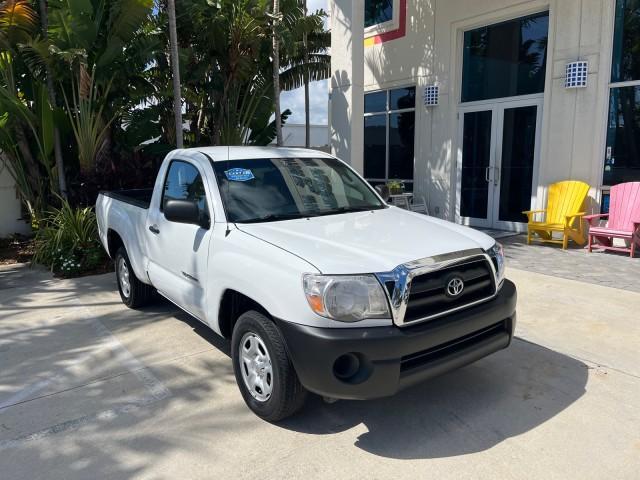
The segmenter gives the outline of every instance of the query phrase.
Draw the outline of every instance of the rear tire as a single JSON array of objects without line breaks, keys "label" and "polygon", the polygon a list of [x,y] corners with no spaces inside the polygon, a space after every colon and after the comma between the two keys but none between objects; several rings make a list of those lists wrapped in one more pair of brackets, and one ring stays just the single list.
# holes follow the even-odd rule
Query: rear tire
[{"label": "rear tire", "polygon": [[276,422],[292,415],[302,408],[308,393],[301,384],[287,353],[284,340],[277,326],[265,316],[255,311],[249,311],[240,316],[234,328],[232,339],[232,356],[234,371],[237,383],[246,404],[259,417],[270,422]]},{"label": "rear tire", "polygon": [[142,282],[137,278],[133,270],[127,253],[125,247],[120,247],[117,251],[115,257],[115,266],[119,292],[123,303],[128,307],[134,309],[147,305],[153,293],[153,287]]}]

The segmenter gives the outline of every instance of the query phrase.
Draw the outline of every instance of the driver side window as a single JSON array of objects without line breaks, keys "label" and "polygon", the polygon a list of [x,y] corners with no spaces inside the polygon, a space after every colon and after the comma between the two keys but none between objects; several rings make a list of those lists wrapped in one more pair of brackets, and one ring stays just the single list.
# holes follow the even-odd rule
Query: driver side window
[{"label": "driver side window", "polygon": [[162,210],[168,200],[187,200],[195,202],[197,204],[202,215],[208,215],[208,210],[204,186],[201,174],[193,165],[187,162],[178,160],[175,160],[170,163],[163,190],[163,195],[161,204]]}]

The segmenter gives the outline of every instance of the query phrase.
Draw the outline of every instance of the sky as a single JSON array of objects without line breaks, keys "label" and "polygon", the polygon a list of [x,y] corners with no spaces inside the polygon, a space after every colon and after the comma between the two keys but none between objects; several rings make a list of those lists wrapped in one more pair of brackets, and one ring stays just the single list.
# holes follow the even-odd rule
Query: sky
[{"label": "sky", "polygon": [[[328,90],[329,80],[324,81],[314,82],[310,83],[310,124],[326,125],[328,122]],[[304,113],[304,88],[300,88],[292,91],[283,91],[281,94],[281,107],[282,111],[290,109],[292,113],[286,122],[292,124],[303,124],[305,120]],[[327,0],[307,0],[308,10],[311,12],[321,8],[327,12],[328,8],[328,4]]]}]

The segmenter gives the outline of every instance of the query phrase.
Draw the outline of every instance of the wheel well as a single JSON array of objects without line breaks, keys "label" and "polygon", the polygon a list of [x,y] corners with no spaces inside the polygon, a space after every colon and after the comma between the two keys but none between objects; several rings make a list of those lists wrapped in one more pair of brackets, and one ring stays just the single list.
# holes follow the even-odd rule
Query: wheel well
[{"label": "wheel well", "polygon": [[254,310],[259,312],[271,319],[271,316],[266,309],[257,302],[249,297],[235,290],[227,289],[224,293],[221,302],[218,317],[218,322],[220,331],[224,338],[231,338],[235,324],[240,316],[247,311]]},{"label": "wheel well", "polygon": [[114,259],[116,253],[119,248],[125,244],[119,234],[115,230],[109,229],[107,233],[107,243],[109,256]]}]

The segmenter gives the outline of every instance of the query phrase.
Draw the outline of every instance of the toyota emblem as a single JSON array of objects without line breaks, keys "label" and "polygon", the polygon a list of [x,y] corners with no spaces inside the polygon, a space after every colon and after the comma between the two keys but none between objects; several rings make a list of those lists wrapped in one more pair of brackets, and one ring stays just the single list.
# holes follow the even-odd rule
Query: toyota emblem
[{"label": "toyota emblem", "polygon": [[454,277],[447,283],[446,290],[446,294],[450,297],[457,297],[463,292],[464,288],[464,283],[462,279],[458,277]]}]

